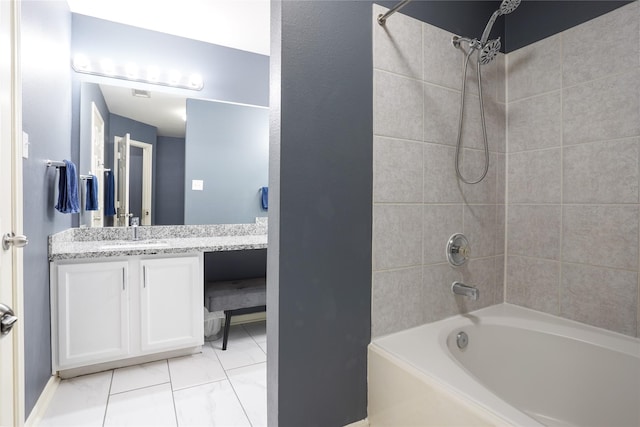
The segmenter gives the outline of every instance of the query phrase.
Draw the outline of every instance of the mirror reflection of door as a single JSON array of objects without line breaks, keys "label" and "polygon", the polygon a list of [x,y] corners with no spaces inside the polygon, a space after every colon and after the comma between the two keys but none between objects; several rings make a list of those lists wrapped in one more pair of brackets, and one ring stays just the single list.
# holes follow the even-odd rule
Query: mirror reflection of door
[{"label": "mirror reflection of door", "polygon": [[[96,105],[92,101],[91,130],[91,171],[98,179],[100,183],[104,177],[104,142],[105,126],[104,121]],[[103,204],[104,198],[104,189],[103,185],[98,185],[98,210],[91,211],[91,227],[102,227],[104,224],[104,208]]]},{"label": "mirror reflection of door", "polygon": [[115,177],[116,197],[117,226],[128,226],[131,217],[138,217],[141,225],[151,225],[152,206],[152,167],[153,145],[131,139],[129,133],[123,137],[115,137],[115,144],[114,163],[116,171]]}]

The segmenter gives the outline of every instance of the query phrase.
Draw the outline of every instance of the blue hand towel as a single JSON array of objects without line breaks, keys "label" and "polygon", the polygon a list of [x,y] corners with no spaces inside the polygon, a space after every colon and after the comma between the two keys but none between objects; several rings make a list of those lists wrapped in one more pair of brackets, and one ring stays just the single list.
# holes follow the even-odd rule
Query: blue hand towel
[{"label": "blue hand towel", "polygon": [[105,171],[106,174],[104,186],[104,202],[105,210],[104,215],[108,216],[112,216],[116,215],[115,204],[115,192],[114,174],[110,171]]},{"label": "blue hand towel", "polygon": [[79,211],[78,182],[77,184],[76,168],[72,161],[64,160],[65,166],[59,168],[59,176],[58,191],[59,189],[58,201],[54,208],[63,213],[78,213]]},{"label": "blue hand towel", "polygon": [[261,190],[261,199],[262,209],[267,210],[268,210],[268,187],[262,187]]},{"label": "blue hand towel", "polygon": [[88,211],[96,211],[99,209],[98,192],[98,178],[94,175],[90,175],[86,180],[86,205],[85,209]]}]

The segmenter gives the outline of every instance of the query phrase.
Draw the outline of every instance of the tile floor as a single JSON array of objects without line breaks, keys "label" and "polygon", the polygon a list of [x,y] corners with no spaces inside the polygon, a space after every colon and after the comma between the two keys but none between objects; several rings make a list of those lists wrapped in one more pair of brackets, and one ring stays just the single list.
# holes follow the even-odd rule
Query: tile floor
[{"label": "tile floor", "polygon": [[248,324],[232,326],[227,351],[222,351],[222,339],[204,345],[202,353],[194,355],[148,363],[74,378],[61,382],[39,426],[222,426],[226,427],[245,426],[267,426],[266,398],[266,322],[256,322]]}]

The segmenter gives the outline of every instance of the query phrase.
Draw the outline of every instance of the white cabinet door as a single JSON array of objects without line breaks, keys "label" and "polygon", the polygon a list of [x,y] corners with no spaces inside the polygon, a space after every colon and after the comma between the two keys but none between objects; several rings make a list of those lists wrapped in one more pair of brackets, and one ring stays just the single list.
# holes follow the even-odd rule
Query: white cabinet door
[{"label": "white cabinet door", "polygon": [[127,280],[128,262],[98,262],[94,263],[58,265],[57,286],[58,317],[57,321],[58,337],[58,364],[60,368],[66,368],[85,365],[96,362],[124,357],[129,353],[129,292]]},{"label": "white cabinet door", "polygon": [[153,259],[142,260],[140,264],[141,284],[141,295],[140,299],[141,309],[141,348],[143,353],[147,353],[192,345],[202,345],[204,340],[203,327],[203,285],[201,276],[199,272],[199,257],[183,257],[181,258]]}]

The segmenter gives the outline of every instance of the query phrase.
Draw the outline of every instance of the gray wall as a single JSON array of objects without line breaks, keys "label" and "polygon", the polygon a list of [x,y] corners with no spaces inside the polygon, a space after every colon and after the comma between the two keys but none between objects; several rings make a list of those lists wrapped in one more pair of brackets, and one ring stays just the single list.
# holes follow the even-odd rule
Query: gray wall
[{"label": "gray wall", "polygon": [[508,54],[508,196],[506,301],[633,336],[640,332],[638,241],[639,220],[640,95],[640,4],[635,2],[596,19]]},{"label": "gray wall", "polygon": [[25,352],[25,394],[26,414],[30,413],[51,374],[49,282],[49,273],[47,253],[47,236],[71,227],[72,216],[59,213],[54,208],[57,183],[56,169],[45,167],[45,159],[61,160],[68,159],[78,162],[78,158],[72,158],[69,144],[70,138],[71,93],[69,69],[71,16],[66,1],[22,1],[21,45],[23,128],[30,136],[29,158],[23,161],[24,217],[24,231],[29,239],[29,245],[24,248],[24,313],[19,316],[24,326]]},{"label": "gray wall", "polygon": [[[372,336],[379,336],[497,303],[503,301],[502,276],[504,261],[504,190],[505,136],[504,73],[504,55],[500,54],[497,59],[483,68],[484,103],[490,154],[488,174],[481,183],[473,185],[463,183],[456,176],[454,165],[457,137],[463,54],[451,46],[452,33],[398,13],[388,20],[385,28],[374,23],[374,45],[373,232]],[[485,165],[477,96],[467,96],[463,134],[462,171],[468,180],[479,178]],[[450,236],[462,232],[470,239],[471,259],[465,266],[453,268],[448,264],[444,249]],[[450,292],[452,281],[461,281],[480,289],[480,299],[474,302]],[[371,20],[384,11],[376,5]],[[477,89],[468,81],[468,93],[477,93]]]},{"label": "gray wall", "polygon": [[157,189],[155,197],[155,204],[154,225],[175,225],[184,224],[184,207],[185,153],[185,139],[159,136],[155,150],[156,162],[154,167],[162,172],[156,173],[155,184]]},{"label": "gray wall", "polygon": [[[261,206],[259,189],[268,183],[268,143],[269,109],[244,105],[187,99],[187,113],[185,155],[185,185],[184,220],[188,224],[254,223],[256,218],[268,214]],[[204,191],[192,190],[192,180],[204,180]]]},{"label": "gray wall", "polygon": [[269,213],[268,306],[269,349],[268,370],[269,426],[341,426],[366,417],[366,347],[370,340],[371,222],[372,135],[371,3],[359,1],[323,2],[286,2],[272,5],[272,77],[273,81],[270,180],[279,179],[279,192],[272,193],[271,205],[277,203],[276,210]]}]

